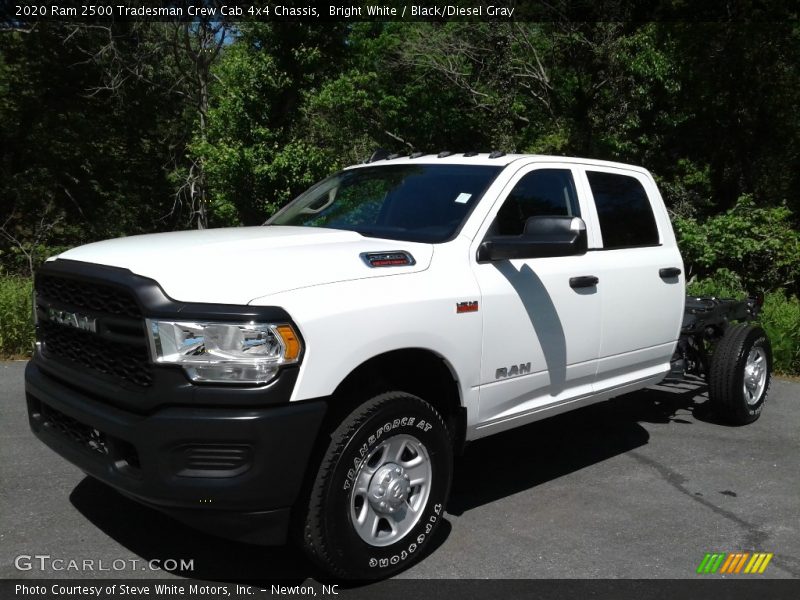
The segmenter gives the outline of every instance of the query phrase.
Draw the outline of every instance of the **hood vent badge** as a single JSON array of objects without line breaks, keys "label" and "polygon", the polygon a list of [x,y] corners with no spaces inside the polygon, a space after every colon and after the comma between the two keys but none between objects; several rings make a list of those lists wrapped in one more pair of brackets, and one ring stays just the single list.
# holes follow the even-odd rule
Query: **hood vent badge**
[{"label": "hood vent badge", "polygon": [[370,268],[385,267],[411,266],[417,263],[411,254],[405,251],[389,251],[387,252],[366,252],[360,254],[361,258]]}]

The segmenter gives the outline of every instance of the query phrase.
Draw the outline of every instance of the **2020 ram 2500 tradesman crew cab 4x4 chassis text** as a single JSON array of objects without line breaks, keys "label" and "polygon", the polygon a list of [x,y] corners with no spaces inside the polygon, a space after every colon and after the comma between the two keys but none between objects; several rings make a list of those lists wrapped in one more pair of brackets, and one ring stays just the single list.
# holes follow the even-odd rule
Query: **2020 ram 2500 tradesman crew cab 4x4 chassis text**
[{"label": "2020 ram 2500 tradesman crew cab 4x4 chassis text", "polygon": [[758,303],[694,299],[685,307],[683,265],[663,201],[650,174],[645,169],[614,163],[543,156],[446,154],[373,159],[321,181],[274,216],[266,226],[157,234],[105,241],[70,250],[48,261],[36,275],[37,350],[25,373],[31,427],[41,440],[88,473],[127,495],[202,528],[247,541],[282,544],[293,530],[316,562],[340,577],[382,577],[411,564],[424,550],[443,517],[449,493],[454,452],[466,442],[656,383],[685,370],[708,377],[712,405],[727,419],[743,424],[758,417],[769,385],[770,345],[760,327],[727,323],[754,317]]}]

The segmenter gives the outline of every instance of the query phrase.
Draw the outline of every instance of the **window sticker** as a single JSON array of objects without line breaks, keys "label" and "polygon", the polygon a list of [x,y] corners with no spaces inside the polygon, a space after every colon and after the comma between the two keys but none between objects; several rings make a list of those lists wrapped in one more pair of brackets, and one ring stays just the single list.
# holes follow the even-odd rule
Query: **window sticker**
[{"label": "window sticker", "polygon": [[472,195],[473,194],[467,193],[460,193],[455,199],[455,203],[464,204],[468,202]]}]

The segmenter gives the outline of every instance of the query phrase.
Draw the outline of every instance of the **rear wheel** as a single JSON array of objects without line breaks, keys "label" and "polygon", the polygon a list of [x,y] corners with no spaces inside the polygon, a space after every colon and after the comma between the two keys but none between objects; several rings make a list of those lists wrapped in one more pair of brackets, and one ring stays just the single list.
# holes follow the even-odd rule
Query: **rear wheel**
[{"label": "rear wheel", "polygon": [[771,345],[765,332],[761,327],[741,324],[729,327],[713,354],[709,378],[709,397],[715,411],[725,420],[733,424],[741,425],[753,422],[759,417],[766,399],[771,379],[772,357]]},{"label": "rear wheel", "polygon": [[449,433],[443,419],[433,407],[419,398],[402,392],[390,392],[377,395],[353,411],[331,435],[331,440],[312,485],[304,531],[305,547],[311,558],[329,572],[340,577],[374,579],[388,576],[413,564],[429,544],[434,532],[442,520],[450,487],[452,468],[452,451]]}]

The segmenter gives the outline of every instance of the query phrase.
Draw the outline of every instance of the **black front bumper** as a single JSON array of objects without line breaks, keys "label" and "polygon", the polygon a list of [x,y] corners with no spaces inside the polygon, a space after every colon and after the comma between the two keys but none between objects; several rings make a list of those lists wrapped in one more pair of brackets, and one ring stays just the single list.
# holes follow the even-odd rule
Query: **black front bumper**
[{"label": "black front bumper", "polygon": [[[291,507],[298,495],[326,408],[323,400],[269,406],[244,408],[164,406],[149,414],[138,414],[113,406],[45,373],[33,359],[26,368],[26,393],[31,429],[42,441],[88,474],[112,486],[128,496],[166,512],[178,519],[201,529],[227,537],[255,543],[279,544],[285,541]],[[235,406],[236,389],[231,389],[230,403]]]}]

